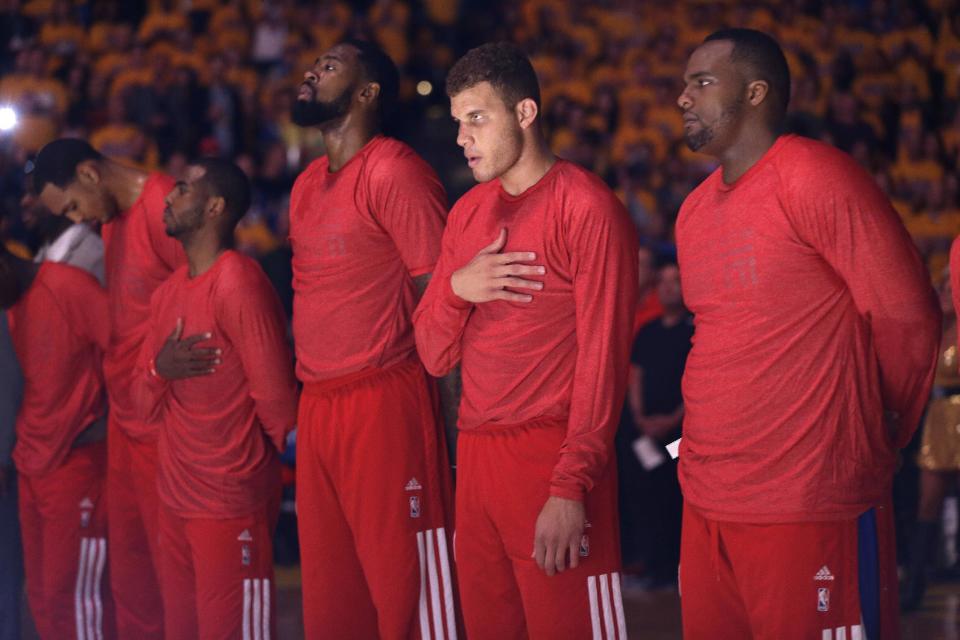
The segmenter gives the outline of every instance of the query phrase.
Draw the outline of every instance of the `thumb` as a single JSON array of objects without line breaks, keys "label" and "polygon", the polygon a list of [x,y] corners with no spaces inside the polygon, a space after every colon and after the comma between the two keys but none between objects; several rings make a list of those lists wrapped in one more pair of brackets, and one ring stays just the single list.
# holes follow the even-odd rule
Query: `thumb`
[{"label": "thumb", "polygon": [[177,319],[176,325],[173,331],[168,338],[168,340],[179,341],[182,335],[183,329],[183,321],[182,317]]},{"label": "thumb", "polygon": [[506,228],[501,228],[498,238],[491,244],[484,248],[479,252],[482,254],[494,254],[500,252],[505,246],[507,238],[507,233]]}]

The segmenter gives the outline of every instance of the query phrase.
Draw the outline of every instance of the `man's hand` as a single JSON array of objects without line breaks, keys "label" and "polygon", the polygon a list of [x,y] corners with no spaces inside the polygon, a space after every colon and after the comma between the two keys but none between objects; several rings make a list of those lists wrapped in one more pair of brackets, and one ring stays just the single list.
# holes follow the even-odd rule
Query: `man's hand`
[{"label": "man's hand", "polygon": [[212,348],[193,348],[196,343],[210,339],[212,334],[208,333],[198,334],[182,339],[183,319],[178,317],[175,329],[168,337],[155,359],[155,368],[158,375],[168,380],[180,379],[198,376],[208,375],[214,372],[214,366],[220,364],[220,349]]},{"label": "man's hand", "polygon": [[[586,523],[583,502],[556,497],[550,497],[546,502],[536,522],[534,548],[533,554],[538,566],[549,576],[553,576],[557,572],[562,572],[568,567],[572,569],[578,567],[580,546]],[[566,561],[569,552],[569,563]]]},{"label": "man's hand", "polygon": [[451,277],[451,286],[454,293],[464,300],[474,303],[481,303],[496,300],[506,300],[516,302],[529,302],[533,299],[531,295],[507,291],[506,288],[540,290],[544,287],[542,282],[524,279],[519,276],[541,276],[545,274],[545,267],[538,265],[525,265],[517,263],[536,260],[536,254],[531,252],[518,252],[500,253],[506,243],[507,233],[505,227],[500,233],[496,241],[481,250],[467,265],[453,273]]}]

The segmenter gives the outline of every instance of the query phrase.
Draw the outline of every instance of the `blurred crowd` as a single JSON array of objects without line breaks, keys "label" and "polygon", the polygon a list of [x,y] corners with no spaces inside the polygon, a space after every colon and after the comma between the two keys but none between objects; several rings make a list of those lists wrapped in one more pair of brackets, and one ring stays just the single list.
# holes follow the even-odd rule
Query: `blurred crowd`
[{"label": "blurred crowd", "polygon": [[686,149],[675,101],[688,52],[708,34],[722,25],[750,26],[776,35],[787,51],[793,77],[792,130],[829,141],[856,156],[886,190],[936,273],[943,264],[949,240],[960,232],[960,186],[955,170],[960,142],[960,11],[953,1],[791,0],[780,2],[638,0],[478,2],[474,0],[387,0],[308,2],[300,0],[98,0],[3,0],[0,4],[0,105],[13,107],[18,124],[0,137],[0,168],[4,168],[4,207],[17,209],[18,170],[29,155],[56,135],[83,135],[107,155],[175,174],[195,155],[221,155],[236,159],[256,182],[256,203],[240,231],[240,244],[253,254],[267,254],[285,242],[287,197],[293,179],[306,163],[324,152],[318,135],[291,125],[288,110],[303,73],[321,51],[347,35],[378,40],[401,67],[404,81],[396,131],[436,164],[453,198],[467,189],[463,171],[441,160],[453,151],[453,135],[443,139],[423,134],[426,127],[448,130],[443,81],[447,69],[466,48],[489,39],[509,39],[521,43],[532,56],[543,87],[543,114],[555,152],[599,172],[619,192],[645,240],[669,249],[673,220],[684,197],[713,166]]}]

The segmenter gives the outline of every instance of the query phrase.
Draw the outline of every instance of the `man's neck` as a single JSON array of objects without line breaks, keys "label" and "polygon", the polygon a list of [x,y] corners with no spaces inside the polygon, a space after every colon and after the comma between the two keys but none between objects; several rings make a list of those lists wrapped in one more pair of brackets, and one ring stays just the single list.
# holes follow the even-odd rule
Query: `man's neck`
[{"label": "man's neck", "polygon": [[538,138],[527,143],[516,163],[506,172],[500,176],[501,187],[509,194],[515,196],[520,195],[540,181],[549,171],[557,160],[543,139]]},{"label": "man's neck", "polygon": [[321,127],[321,131],[328,158],[328,170],[332,172],[338,171],[345,165],[374,137],[379,133],[378,129],[369,122],[364,122],[361,117],[348,113],[345,117]]},{"label": "man's neck", "polygon": [[764,128],[755,128],[749,133],[743,134],[738,142],[730,147],[718,158],[722,167],[723,182],[728,185],[733,184],[760,160],[773,145],[779,137],[776,133]]},{"label": "man's neck", "polygon": [[125,166],[109,160],[100,162],[100,168],[103,182],[107,189],[115,198],[120,211],[125,211],[133,206],[140,196],[149,177],[149,173],[135,168]]},{"label": "man's neck", "polygon": [[180,239],[188,262],[189,278],[196,278],[209,270],[223,253],[230,248],[229,244],[213,234],[201,233]]}]

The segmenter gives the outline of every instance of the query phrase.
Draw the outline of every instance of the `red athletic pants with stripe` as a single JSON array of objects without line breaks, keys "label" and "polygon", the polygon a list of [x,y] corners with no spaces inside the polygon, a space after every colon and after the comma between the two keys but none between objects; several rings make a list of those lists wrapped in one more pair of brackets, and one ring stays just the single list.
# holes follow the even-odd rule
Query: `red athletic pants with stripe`
[{"label": "red athletic pants with stripe", "polygon": [[367,640],[374,637],[389,640],[456,638],[457,620],[454,571],[449,553],[451,486],[443,430],[439,424],[435,388],[418,361],[410,361],[387,369],[367,370],[334,380],[306,385],[300,399],[297,444],[296,483],[305,630],[307,639]]},{"label": "red athletic pants with stripe", "polygon": [[273,569],[272,536],[277,518],[277,502],[247,516],[232,518],[183,518],[162,503],[159,510],[160,533],[160,556],[159,569],[164,605],[164,625],[167,639],[227,640],[269,640],[276,637],[276,594]]},{"label": "red athletic pants with stripe", "polygon": [[627,637],[620,590],[620,562],[615,465],[611,462],[598,484],[586,495],[585,506],[588,525],[581,547],[580,565],[551,577],[544,574],[532,557],[536,521],[549,496],[550,478],[566,433],[566,422],[541,420],[524,424],[460,432],[458,440],[458,483],[456,501],[457,530],[455,543],[461,600],[469,640],[506,640],[528,638],[536,640],[617,640]]},{"label": "red athletic pants with stripe", "polygon": [[726,640],[770,640],[788,638],[809,638],[819,640],[895,640],[899,638],[898,597],[893,515],[890,504],[877,505],[857,518],[835,521],[779,524],[751,524],[710,520],[687,503],[684,508],[681,549],[680,582],[684,639],[691,640],[722,638]]},{"label": "red athletic pants with stripe", "polygon": [[82,445],[72,450],[60,468],[40,476],[20,476],[19,506],[28,602],[40,639],[47,640],[74,638],[81,640],[97,640],[116,637],[107,568],[106,508],[103,491],[106,466],[106,442]]},{"label": "red athletic pants with stripe", "polygon": [[111,542],[110,566],[112,591],[116,607],[117,629],[122,640],[163,640],[163,608],[156,569],[158,554],[158,513],[159,503],[156,485],[157,448],[155,443],[139,442],[126,435],[112,419],[108,419],[108,441],[107,492],[109,538]]}]

